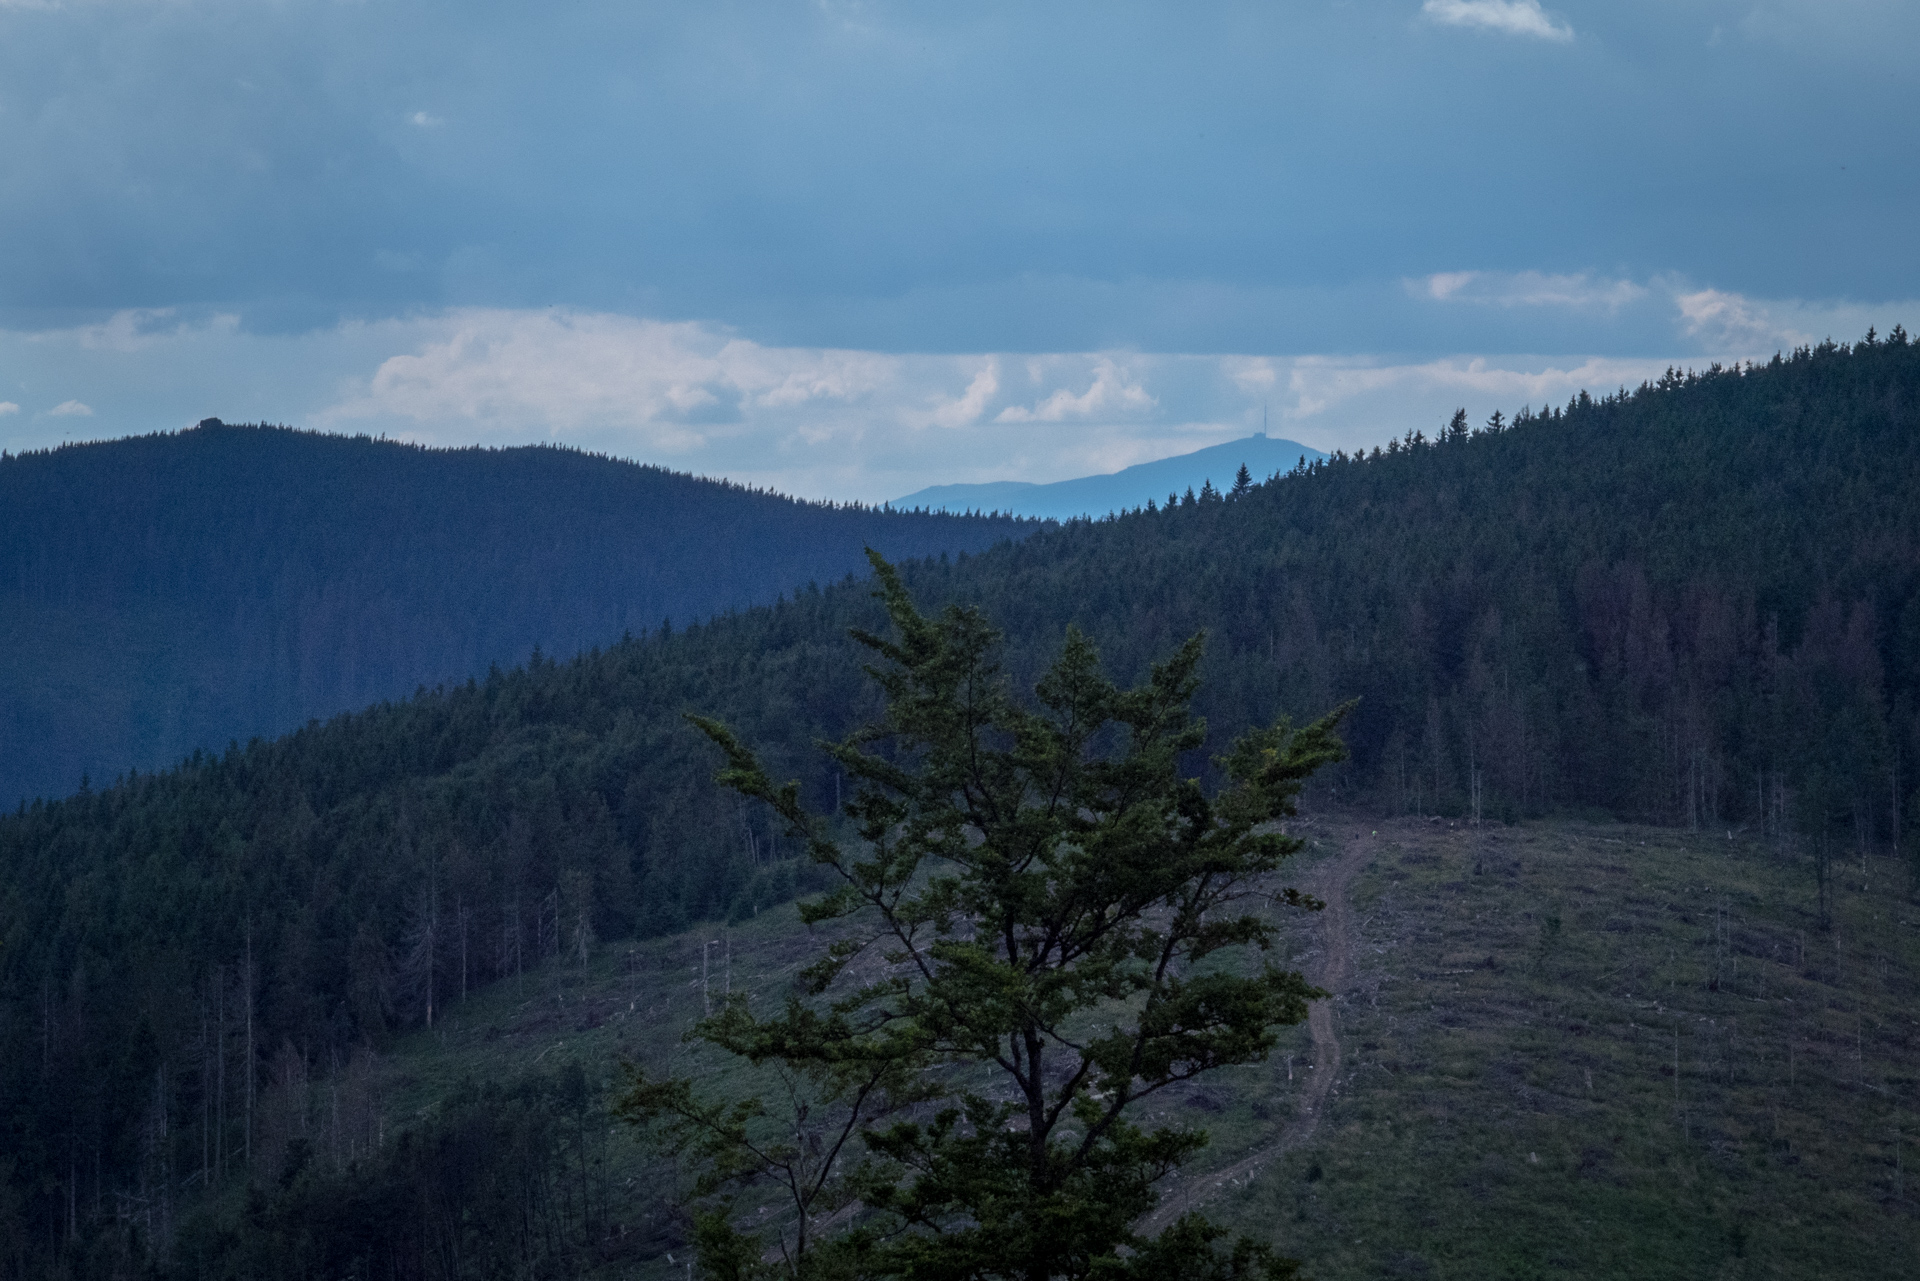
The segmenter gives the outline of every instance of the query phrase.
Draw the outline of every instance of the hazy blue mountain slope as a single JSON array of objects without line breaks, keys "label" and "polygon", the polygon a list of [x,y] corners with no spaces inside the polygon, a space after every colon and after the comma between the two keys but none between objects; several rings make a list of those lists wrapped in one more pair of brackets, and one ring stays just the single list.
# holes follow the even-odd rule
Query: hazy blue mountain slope
[{"label": "hazy blue mountain slope", "polygon": [[1001,512],[1020,516],[1062,520],[1137,508],[1149,501],[1164,502],[1169,494],[1201,489],[1209,479],[1217,489],[1228,489],[1243,463],[1256,481],[1291,470],[1304,458],[1308,464],[1326,457],[1325,453],[1294,441],[1269,437],[1264,434],[1126,468],[1118,472],[1044,484],[1013,481],[933,486],[894,501],[894,508],[955,512]]},{"label": "hazy blue mountain slope", "polygon": [[775,600],[779,593],[863,569],[867,544],[904,558],[979,550],[1024,531],[1017,522],[811,504],[611,459],[551,448],[446,451],[273,428],[233,427],[210,423],[191,430],[0,459],[0,778],[0,803],[72,791],[82,780],[172,764],[194,749],[286,731],[307,721],[524,660],[537,645],[560,657],[619,638]]}]

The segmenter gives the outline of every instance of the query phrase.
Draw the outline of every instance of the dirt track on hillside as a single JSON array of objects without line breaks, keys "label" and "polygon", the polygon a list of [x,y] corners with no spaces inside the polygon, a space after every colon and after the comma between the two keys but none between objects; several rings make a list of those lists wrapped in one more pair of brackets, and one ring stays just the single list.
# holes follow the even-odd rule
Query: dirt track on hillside
[{"label": "dirt track on hillside", "polygon": [[1333,995],[1309,1005],[1308,1029],[1314,1053],[1307,1083],[1300,1096],[1298,1111],[1272,1138],[1227,1166],[1199,1173],[1167,1193],[1159,1205],[1139,1226],[1145,1234],[1157,1232],[1187,1212],[1196,1209],[1224,1189],[1245,1184],[1257,1170],[1280,1155],[1306,1142],[1315,1132],[1342,1065],[1342,1048],[1333,1026],[1332,1003],[1351,981],[1354,943],[1347,894],[1352,880],[1374,855],[1376,843],[1357,833],[1343,837],[1346,846],[1333,858],[1317,866],[1297,886],[1327,903],[1317,920],[1321,946],[1315,962],[1307,967],[1307,979]]}]

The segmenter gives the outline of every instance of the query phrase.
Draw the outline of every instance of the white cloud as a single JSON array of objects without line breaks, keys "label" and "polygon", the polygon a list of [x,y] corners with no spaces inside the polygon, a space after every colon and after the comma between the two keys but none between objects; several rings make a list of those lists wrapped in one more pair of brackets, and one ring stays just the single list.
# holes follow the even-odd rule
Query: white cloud
[{"label": "white cloud", "polygon": [[[1158,404],[1141,383],[1110,356],[1096,357],[1092,381],[1085,392],[1077,394],[1061,387],[1031,406],[1011,406],[1001,411],[994,421],[1002,423],[1062,422],[1072,418],[1089,418],[1099,414],[1131,416],[1152,409]],[[1029,366],[1038,372],[1038,363]]]},{"label": "white cloud", "polygon": [[1688,336],[1702,336],[1715,345],[1725,349],[1755,353],[1810,344],[1815,338],[1777,316],[1769,305],[1733,292],[1705,289],[1676,295],[1675,300]]},{"label": "white cloud", "polygon": [[[1317,419],[1341,419],[1328,425],[1339,435],[1351,437],[1371,406],[1417,402],[1434,406],[1424,417],[1433,419],[1449,401],[1471,402],[1489,412],[1497,407],[1509,415],[1523,404],[1538,408],[1563,402],[1583,388],[1597,394],[1655,379],[1674,361],[1670,359],[1611,359],[1595,357],[1569,363],[1508,355],[1504,357],[1462,357],[1403,365],[1380,365],[1360,359],[1305,357],[1288,362],[1287,390],[1292,400],[1282,408],[1283,421],[1304,423]],[[1377,414],[1374,427],[1360,439],[1378,441],[1416,427],[1432,426],[1403,412]]]},{"label": "white cloud", "polygon": [[389,356],[359,389],[321,414],[322,422],[343,424],[362,419],[401,418],[424,424],[465,421],[488,431],[540,423],[553,435],[584,429],[618,429],[631,436],[631,446],[681,454],[741,422],[746,409],[791,409],[813,401],[854,401],[885,380],[889,357],[861,352],[765,348],[695,323],[667,323],[623,316],[552,309],[542,312],[469,309],[450,312],[427,325],[431,335],[412,352]]},{"label": "white cloud", "polygon": [[1616,311],[1649,295],[1648,288],[1629,280],[1598,278],[1584,274],[1551,274],[1529,271],[1516,273],[1473,271],[1438,273],[1406,282],[1410,294],[1436,301],[1486,304],[1504,307],[1561,307]]},{"label": "white cloud", "polygon": [[419,128],[426,129],[433,129],[443,126],[446,121],[442,118],[431,114],[425,111],[416,111],[408,117],[408,122]]},{"label": "white cloud", "polygon": [[0,401],[0,417],[15,415],[21,413],[21,407],[16,403],[9,401]]},{"label": "white cloud", "polygon": [[71,399],[61,403],[48,411],[49,416],[58,417],[91,417],[94,412],[87,404]]},{"label": "white cloud", "polygon": [[1586,320],[1634,326],[1641,345],[1665,332],[1676,348],[1696,359],[1760,359],[1828,337],[1847,342],[1864,334],[1870,326],[1884,332],[1897,323],[1913,328],[1913,319],[1920,314],[1920,299],[1867,304],[1843,300],[1758,299],[1732,291],[1704,288],[1679,276],[1656,276],[1643,282],[1579,273],[1456,271],[1403,280],[1404,292],[1416,302],[1507,309],[1542,308],[1585,314]]},{"label": "white cloud", "polygon": [[986,356],[961,396],[954,398],[937,398],[935,407],[925,420],[933,425],[951,428],[977,423],[1000,388],[999,374],[1000,366],[997,356]]},{"label": "white cloud", "polygon": [[1570,41],[1575,33],[1569,25],[1556,22],[1543,12],[1537,0],[1425,0],[1421,13],[1438,22],[1449,25],[1484,28],[1515,35],[1527,36],[1562,42]]},{"label": "white cloud", "polygon": [[539,312],[468,309],[342,329],[356,349],[385,348],[372,371],[304,423],[329,429],[370,430],[435,444],[553,439],[808,496],[889,498],[934,482],[1015,477],[1062,479],[1191,449],[1243,434],[1238,423],[1165,423],[1148,383],[1157,375],[1219,383],[1217,358],[1058,353],[1023,359],[1030,403],[1006,405],[1005,356],[993,353],[946,356],[764,346],[709,325],[554,309]]},{"label": "white cloud", "polygon": [[752,405],[767,408],[794,407],[817,401],[853,402],[886,384],[893,375],[895,359],[879,353],[833,349],[794,349],[770,348],[736,339],[723,348],[718,358],[724,377],[750,396]]},{"label": "white cloud", "polygon": [[[1423,283],[1427,296],[1440,301],[1448,300],[1484,274],[1477,272],[1453,272],[1451,273],[1436,273],[1427,277]],[[1408,281],[1409,288],[1415,287],[1415,282]]]},{"label": "white cloud", "polygon": [[1890,300],[1872,303],[1841,299],[1811,300],[1784,298],[1763,299],[1713,288],[1693,289],[1678,281],[1668,284],[1679,328],[1701,348],[1730,358],[1765,359],[1776,353],[1830,338],[1844,343],[1858,339],[1871,328],[1884,334],[1897,324],[1911,331],[1920,330],[1920,299]]}]

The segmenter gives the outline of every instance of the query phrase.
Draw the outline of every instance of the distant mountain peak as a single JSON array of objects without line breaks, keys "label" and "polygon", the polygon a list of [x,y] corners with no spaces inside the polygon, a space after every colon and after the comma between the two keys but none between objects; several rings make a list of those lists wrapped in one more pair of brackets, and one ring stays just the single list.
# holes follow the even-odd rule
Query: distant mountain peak
[{"label": "distant mountain peak", "polygon": [[1102,515],[1164,501],[1169,493],[1201,488],[1210,480],[1217,490],[1230,489],[1238,469],[1244,465],[1258,480],[1290,470],[1304,458],[1308,463],[1328,457],[1325,452],[1292,440],[1270,437],[1263,431],[1241,439],[1170,457],[1131,466],[1116,472],[1049,483],[1009,481],[932,486],[892,501],[894,509],[925,508],[941,512],[996,511],[1008,514],[1059,520]]}]

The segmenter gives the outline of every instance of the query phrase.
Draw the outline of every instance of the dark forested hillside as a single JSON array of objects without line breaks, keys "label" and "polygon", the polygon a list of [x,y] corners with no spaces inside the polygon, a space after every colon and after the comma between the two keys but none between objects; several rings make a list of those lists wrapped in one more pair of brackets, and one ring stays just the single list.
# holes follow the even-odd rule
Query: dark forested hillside
[{"label": "dark forested hillside", "polygon": [[[1760,834],[1824,862],[1857,847],[1896,845],[1913,820],[1920,621],[1920,347],[1894,337],[1802,351],[1763,366],[1670,376],[1655,386],[1424,437],[1173,507],[1069,525],[977,555],[909,565],[907,580],[924,603],[975,601],[1008,633],[1007,668],[1027,675],[1073,622],[1094,636],[1116,675],[1131,679],[1198,627],[1212,633],[1200,702],[1218,744],[1247,723],[1363,699],[1349,726],[1354,759],[1319,785],[1318,801],[1489,819],[1565,810]],[[40,805],[0,822],[0,1095],[16,1217],[55,1255],[112,1228],[116,1193],[189,1200],[254,1168],[254,1084],[273,1071],[319,1072],[501,975],[583,962],[609,939],[717,916],[747,916],[805,886],[806,874],[758,812],[713,789],[709,752],[678,715],[692,708],[727,719],[821,808],[834,806],[837,782],[806,745],[860,719],[870,699],[844,629],[878,621],[864,584],[844,582],[689,629],[632,637],[564,664],[545,660]]]},{"label": "dark forested hillside", "polygon": [[1348,730],[1356,756],[1340,784],[1346,795],[1395,809],[1498,815],[1572,808],[1695,826],[1800,827],[1883,843],[1910,814],[1920,673],[1920,349],[1897,330],[1893,340],[1823,347],[1747,370],[1668,375],[1659,385],[1469,429],[1462,416],[1431,442],[1414,435],[1367,458],[1344,458],[1229,500],[1102,524],[1073,524],[1035,545],[1009,549],[965,588],[1020,638],[1079,621],[1130,671],[1198,626],[1213,629],[1208,708],[1222,731],[1282,710],[1303,711],[1357,694],[1364,700]]},{"label": "dark forested hillside", "polygon": [[904,558],[983,548],[1031,528],[1008,520],[910,514],[812,504],[563,449],[441,450],[208,420],[195,430],[0,458],[0,786],[0,801],[71,792],[83,779],[173,764],[191,750],[285,731],[317,718],[525,660],[536,646],[562,658],[637,633],[774,600],[779,593],[862,569],[865,544]]}]

